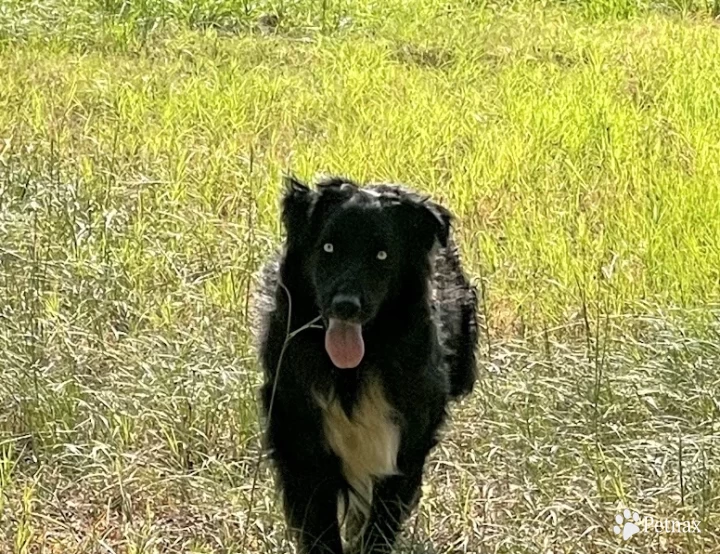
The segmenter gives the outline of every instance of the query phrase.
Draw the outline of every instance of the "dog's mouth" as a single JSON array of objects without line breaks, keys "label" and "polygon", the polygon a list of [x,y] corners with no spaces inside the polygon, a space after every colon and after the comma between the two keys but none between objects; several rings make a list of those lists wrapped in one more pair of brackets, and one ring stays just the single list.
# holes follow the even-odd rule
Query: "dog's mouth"
[{"label": "dog's mouth", "polygon": [[364,356],[365,350],[365,346],[362,334],[362,325],[358,322],[348,321],[335,318],[329,318],[327,325],[325,336],[325,348],[331,360],[336,367],[342,369],[347,369],[356,368],[361,362]]}]

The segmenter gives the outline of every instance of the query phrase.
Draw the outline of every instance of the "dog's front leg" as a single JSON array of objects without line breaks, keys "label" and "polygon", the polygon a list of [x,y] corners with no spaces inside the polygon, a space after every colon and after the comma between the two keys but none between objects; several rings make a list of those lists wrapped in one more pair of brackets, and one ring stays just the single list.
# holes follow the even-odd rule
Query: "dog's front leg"
[{"label": "dog's front leg", "polygon": [[342,554],[343,552],[337,517],[338,482],[330,475],[314,470],[284,467],[280,470],[286,517],[291,529],[297,536],[302,554]]},{"label": "dog's front leg", "polygon": [[419,500],[422,478],[423,462],[419,461],[402,470],[401,474],[388,477],[378,483],[374,491],[370,515],[363,534],[359,542],[353,546],[353,554],[387,554],[391,552],[402,524]]}]

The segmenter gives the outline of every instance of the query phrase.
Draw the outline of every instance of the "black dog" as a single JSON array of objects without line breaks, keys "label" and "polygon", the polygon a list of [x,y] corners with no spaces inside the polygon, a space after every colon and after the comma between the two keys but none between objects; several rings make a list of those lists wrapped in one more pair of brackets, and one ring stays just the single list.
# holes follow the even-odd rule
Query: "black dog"
[{"label": "black dog", "polygon": [[476,293],[466,278],[450,234],[451,215],[446,209],[398,185],[377,185],[361,188],[347,179],[332,178],[319,183],[316,191],[288,176],[281,214],[287,235],[284,251],[264,269],[261,297],[270,303],[264,307],[260,351],[265,374],[262,402],[268,426],[267,439],[282,491],[287,522],[296,533],[302,554],[343,554],[338,509],[341,503],[349,508],[349,525],[355,528],[352,552],[385,553],[392,549],[401,524],[418,501],[425,459],[434,446],[450,400],[470,393],[476,379],[475,353],[477,340]]}]

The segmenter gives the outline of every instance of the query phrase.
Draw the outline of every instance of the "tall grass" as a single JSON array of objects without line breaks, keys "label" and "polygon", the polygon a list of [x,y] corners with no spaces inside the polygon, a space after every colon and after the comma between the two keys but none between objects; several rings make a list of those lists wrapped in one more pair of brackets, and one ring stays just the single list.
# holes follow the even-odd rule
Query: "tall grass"
[{"label": "tall grass", "polygon": [[[408,532],[406,551],[422,551],[432,541],[439,552],[717,552],[720,505],[718,305],[720,277],[720,38],[711,3],[659,4],[617,1],[483,3],[466,1],[361,2],[125,1],[5,1],[0,10],[0,552],[239,552],[244,537],[251,552],[288,549],[268,468],[262,464],[255,492],[250,491],[259,449],[256,397],[258,378],[248,318],[253,274],[279,240],[279,174],[286,169],[308,178],[319,172],[337,172],[362,180],[394,180],[425,190],[452,207],[465,261],[483,292],[483,379],[474,396],[456,410],[448,438],[434,455],[421,511]],[[701,536],[643,534],[624,545],[610,530],[620,504],[657,516],[701,520]]]}]

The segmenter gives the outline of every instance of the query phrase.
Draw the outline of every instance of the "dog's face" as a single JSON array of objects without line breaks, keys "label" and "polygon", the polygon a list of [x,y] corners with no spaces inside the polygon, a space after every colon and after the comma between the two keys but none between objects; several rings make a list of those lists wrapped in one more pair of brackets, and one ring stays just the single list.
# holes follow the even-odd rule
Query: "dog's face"
[{"label": "dog's face", "polygon": [[314,299],[327,326],[325,347],[334,365],[340,368],[358,367],[364,355],[363,327],[372,322],[386,302],[396,294],[406,272],[423,265],[417,261],[426,259],[436,242],[444,246],[448,238],[450,214],[438,206],[424,203],[420,198],[411,195],[359,189],[356,185],[340,179],[332,179],[319,184],[316,192],[294,179],[286,179],[287,188],[283,204],[283,219],[286,227],[288,245],[303,257],[307,276],[314,291]]}]

